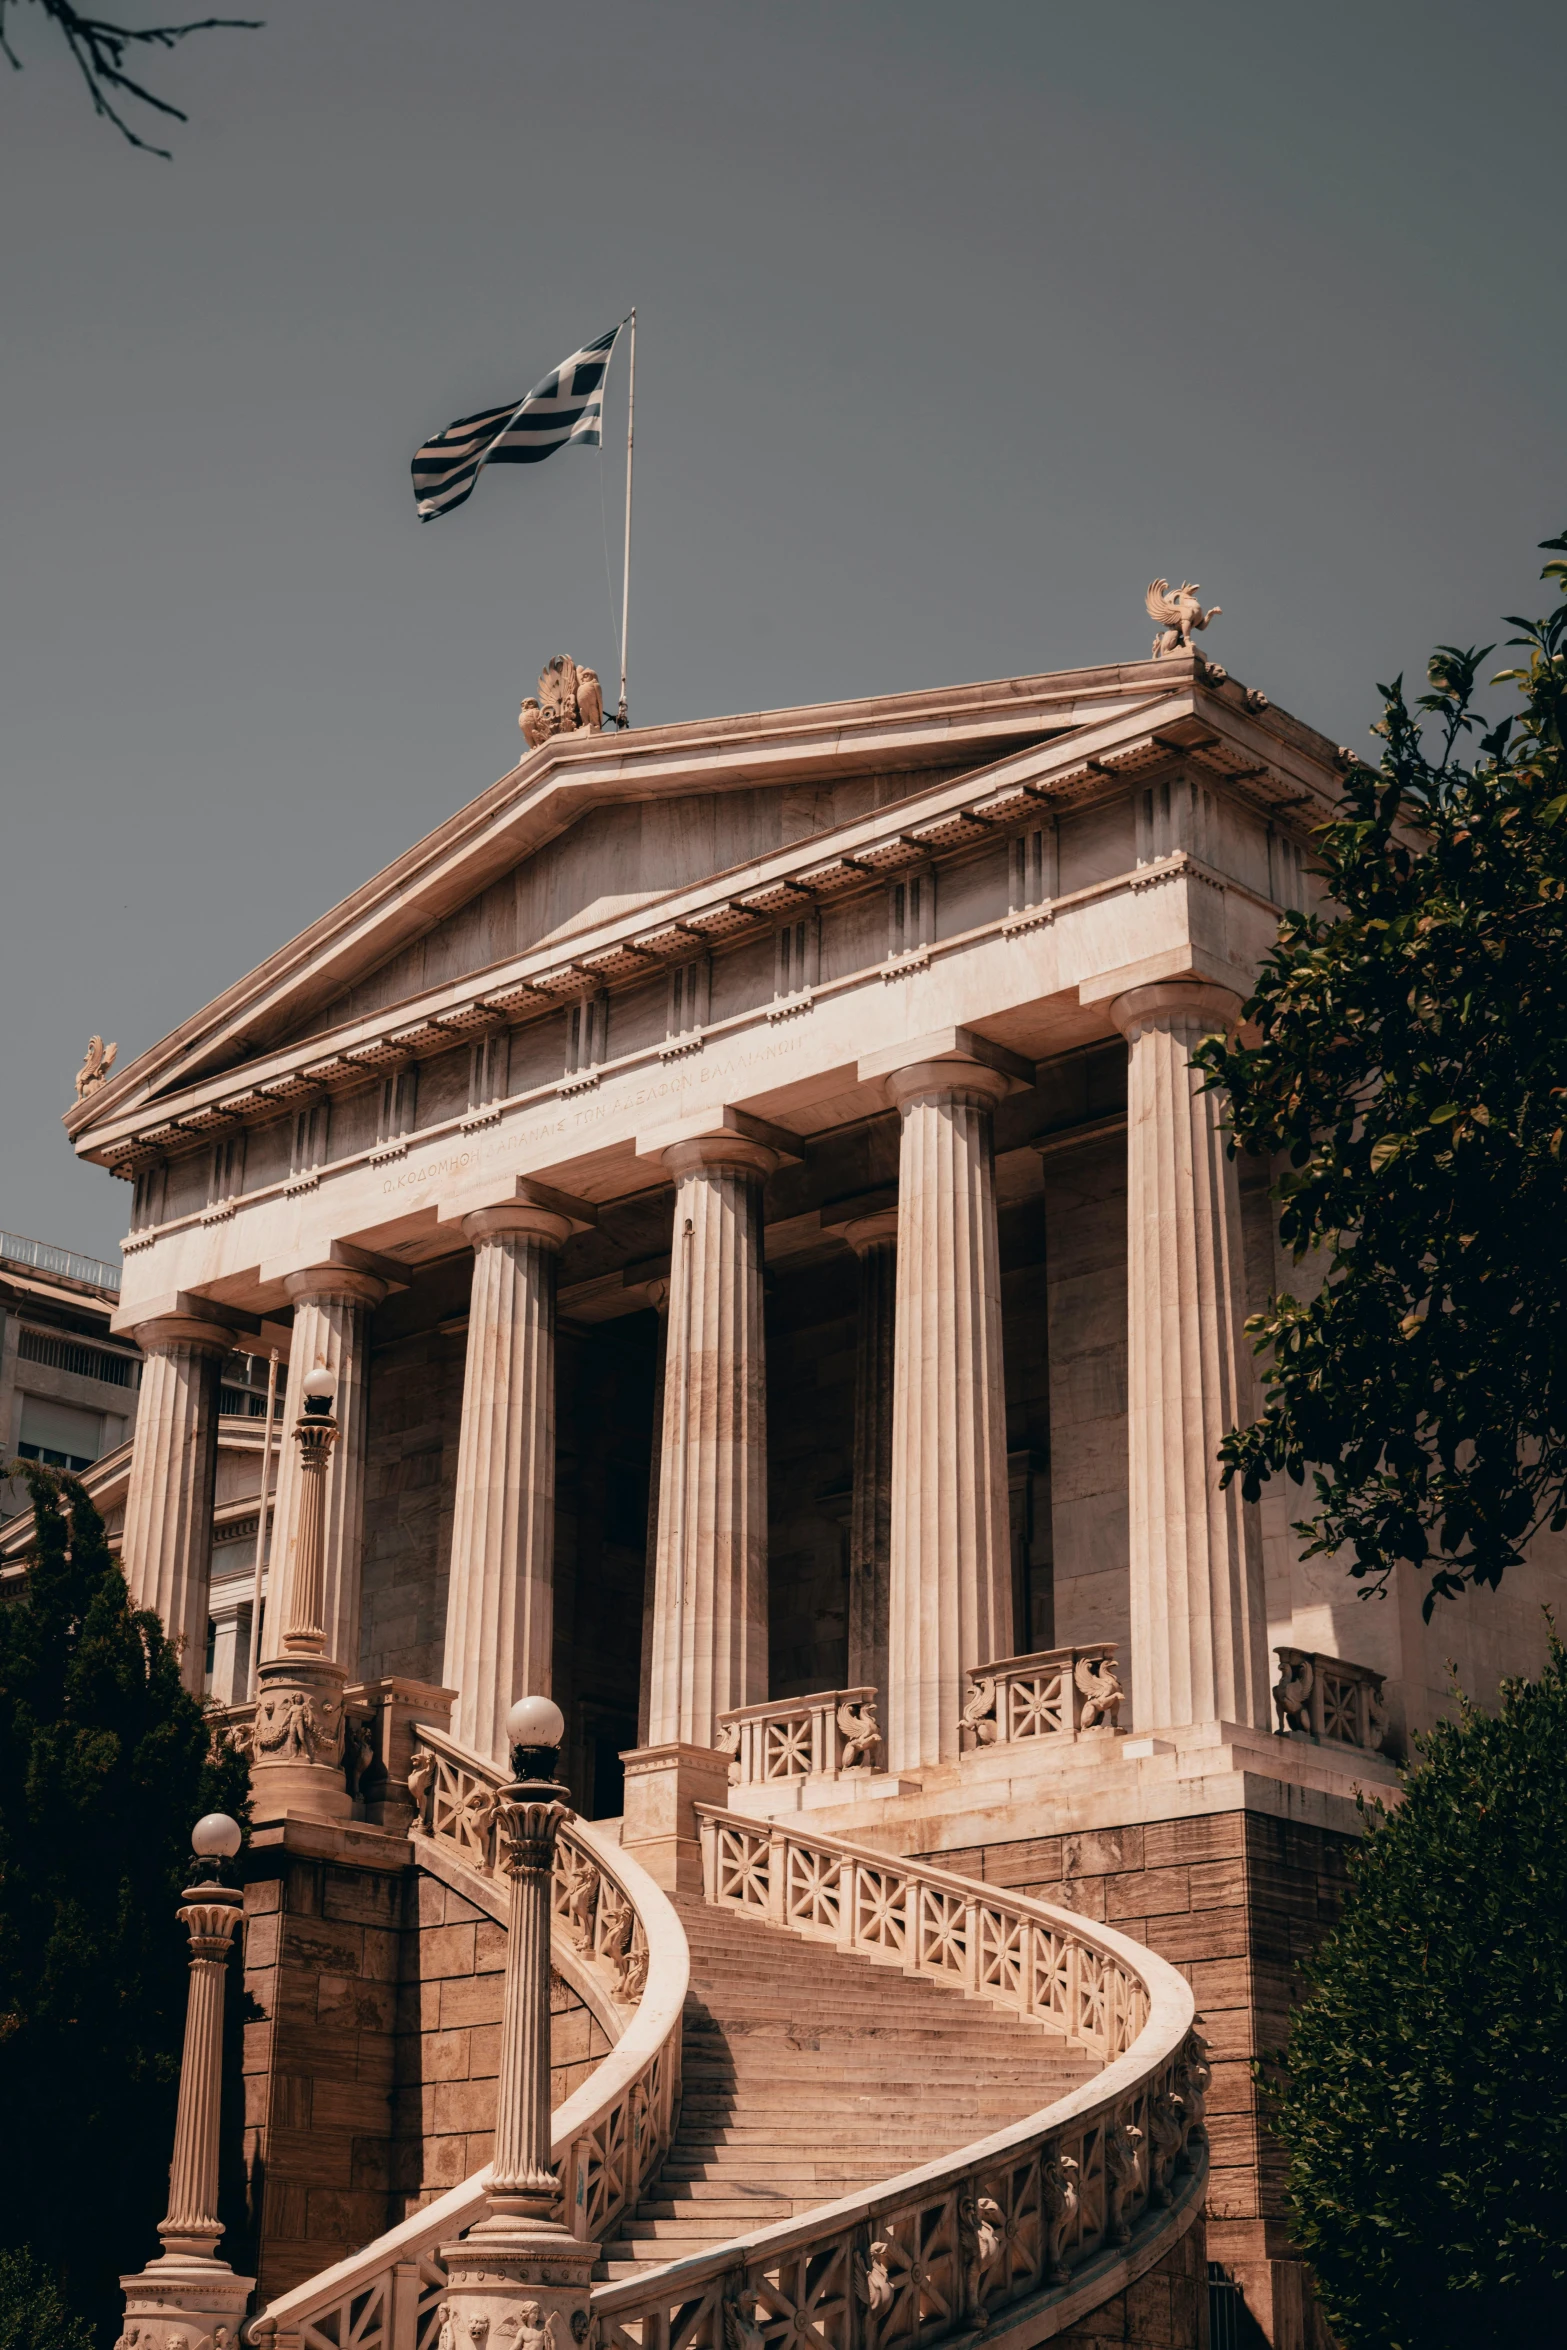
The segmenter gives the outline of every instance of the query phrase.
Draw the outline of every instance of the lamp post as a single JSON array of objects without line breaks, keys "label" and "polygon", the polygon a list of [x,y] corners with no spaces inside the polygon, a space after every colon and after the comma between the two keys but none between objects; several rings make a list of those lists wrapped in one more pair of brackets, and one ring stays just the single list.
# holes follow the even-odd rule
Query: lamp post
[{"label": "lamp post", "polygon": [[319,1365],[302,1382],[303,1408],[292,1432],[299,1449],[295,1520],[284,1563],[284,1587],[279,1596],[285,1610],[281,1653],[261,1664],[250,1740],[256,1820],[274,1820],[288,1813],[334,1824],[351,1818],[352,1806],[343,1774],[345,1665],[327,1654],[323,1618],[324,1485],[339,1426],[333,1414],[334,1380],[330,1371]]},{"label": "lamp post", "polygon": [[226,1814],[210,1814],[196,1824],[191,1843],[198,1860],[212,1864],[208,1877],[185,1891],[178,1916],[190,1935],[190,1973],[167,2214],[158,2227],[164,2250],[143,2272],[120,2279],[126,2306],[126,2338],[150,2340],[171,2322],[210,2338],[212,2350],[232,2350],[254,2279],[238,2276],[216,2251],[224,2227],[217,2215],[224,1989],[228,1957],[244,1901],[241,1892],[220,1882],[221,1863],[239,1851],[242,1831]]},{"label": "lamp post", "polygon": [[550,1930],[552,1866],[559,1827],[572,1816],[566,1787],[554,1777],[565,1720],[549,1698],[526,1697],[513,1706],[507,1718],[513,1777],[499,1792],[496,1815],[498,1854],[511,1889],[494,2154],[485,2217],[439,2255],[448,2272],[448,2314],[456,2341],[500,2340],[508,2318],[519,2338],[541,2325],[559,2350],[585,2335],[590,2305],[590,2276],[599,2246],[580,2241],[556,2216],[563,2190],[551,2162]]}]

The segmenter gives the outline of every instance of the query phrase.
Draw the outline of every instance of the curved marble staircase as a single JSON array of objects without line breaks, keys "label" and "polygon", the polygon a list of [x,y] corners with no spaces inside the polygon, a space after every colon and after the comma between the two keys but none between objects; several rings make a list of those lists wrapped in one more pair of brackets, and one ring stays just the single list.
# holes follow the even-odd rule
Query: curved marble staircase
[{"label": "curved marble staircase", "polygon": [[[587,2350],[925,2350],[939,2344],[1022,2350],[1074,2325],[1164,2258],[1200,2211],[1206,2181],[1205,2058],[1188,1987],[1169,1965],[1123,1935],[1052,1906],[818,1833],[803,1814],[769,1822],[701,1809],[705,1894],[667,1897],[600,1831],[576,1821],[563,1831],[555,1884],[555,1965],[603,2021],[612,2049],[553,2117],[567,2224],[601,2248]],[[245,2331],[274,2350],[437,2350],[446,2280],[438,2253],[486,2210],[483,2170],[264,2309]],[[493,1845],[497,1769],[431,1732],[423,1817],[411,1834],[415,1862],[501,1921],[508,1912]]]},{"label": "curved marble staircase", "polygon": [[690,1948],[691,1975],[683,2022],[681,2116],[668,2155],[646,2193],[603,2249],[596,2276],[612,2279],[708,2249],[738,2232],[797,2215],[939,2157],[954,2146],[1021,2118],[1093,2077],[1098,2063],[1064,2041],[1041,2046],[1041,2034],[1017,2018],[955,1997],[925,1980],[885,1974],[822,1944],[808,1944],[686,1894],[672,1897]]}]

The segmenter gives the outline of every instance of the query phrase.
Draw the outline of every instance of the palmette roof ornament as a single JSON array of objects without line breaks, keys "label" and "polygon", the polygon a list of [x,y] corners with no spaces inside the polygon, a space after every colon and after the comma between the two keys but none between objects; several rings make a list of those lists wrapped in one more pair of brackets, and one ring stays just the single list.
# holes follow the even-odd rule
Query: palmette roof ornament
[{"label": "palmette roof ornament", "polygon": [[1184,581],[1178,590],[1171,590],[1167,581],[1159,577],[1146,590],[1145,607],[1160,629],[1153,642],[1151,657],[1156,659],[1172,653],[1192,651],[1192,634],[1205,630],[1211,621],[1220,615],[1222,607],[1216,605],[1204,610],[1198,599],[1199,583]]},{"label": "palmette roof ornament", "polygon": [[106,1047],[101,1036],[95,1035],[90,1038],[85,1060],[75,1076],[75,1096],[77,1101],[83,1100],[99,1089],[106,1081],[117,1054],[117,1044],[111,1042]]},{"label": "palmette roof ornament", "polygon": [[600,731],[604,715],[602,691],[597,673],[589,666],[578,667],[568,656],[556,656],[547,663],[540,676],[537,696],[523,699],[518,722],[531,751],[557,734],[576,731]]}]

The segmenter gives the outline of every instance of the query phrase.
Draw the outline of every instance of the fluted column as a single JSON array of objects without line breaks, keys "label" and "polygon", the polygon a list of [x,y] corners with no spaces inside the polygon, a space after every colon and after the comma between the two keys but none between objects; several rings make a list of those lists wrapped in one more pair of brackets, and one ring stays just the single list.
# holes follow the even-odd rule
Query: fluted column
[{"label": "fluted column", "polygon": [[[224,2228],[217,2212],[225,1982],[232,1939],[242,1913],[243,1895],[213,1878],[186,1889],[178,1916],[189,1932],[189,1979],[167,2213],[159,2225],[162,2253],[141,2272],[120,2278],[127,2317],[121,2340],[145,2342],[235,2341],[254,2279],[236,2275],[216,2253]],[[224,1815],[209,1815],[197,1824],[194,1840],[199,1857],[211,1861],[237,1852],[241,1839],[239,1827]]]},{"label": "fluted column", "polygon": [[189,1889],[178,1915],[190,1934],[190,1974],[167,2214],[158,2228],[166,2252],[210,2260],[224,2229],[217,2213],[224,1989],[231,1941],[242,1911],[241,1893],[214,1883]]},{"label": "fluted column", "polygon": [[762,1186],[777,1161],[771,1149],[727,1132],[672,1144],[661,1156],[676,1182],[664,1404],[648,1743],[712,1746],[719,1713],[767,1696],[765,1373],[762,1267]]},{"label": "fluted column", "polygon": [[600,2247],[572,2235],[561,2213],[562,2183],[552,2163],[551,2066],[551,1877],[558,1829],[572,1817],[566,1787],[554,1777],[564,1720],[552,1702],[533,1694],[510,1709],[513,1778],[500,1789],[496,1812],[498,1865],[511,1884],[493,2159],[484,2215],[459,2241],[440,2247],[439,2257],[447,2272],[445,2338],[474,2343],[583,2342],[589,2332],[591,2275]]},{"label": "fluted column", "polygon": [[649,1301],[657,1316],[657,1329],[652,1420],[653,1435],[650,1466],[641,1640],[639,1652],[639,1698],[637,1746],[648,1744],[653,1666],[653,1636],[657,1583],[657,1550],[667,1349],[669,1281],[657,1280],[648,1284]]},{"label": "fluted column", "polygon": [[1237,1486],[1221,1492],[1216,1454],[1224,1433],[1252,1413],[1252,1373],[1244,1336],[1245,1284],[1237,1170],[1223,1140],[1219,1097],[1202,1090],[1189,1056],[1200,1039],[1234,1022],[1241,1004],[1231,992],[1186,981],[1141,987],[1113,1000],[1110,1013],[1129,1044],[1128,1181],[1130,1605],[1132,1706],[1138,1731],[1220,1719],[1266,1729],[1270,1720],[1261,1547]]},{"label": "fluted column", "polygon": [[[323,1618],[325,1652],[355,1677],[360,1659],[364,1499],[368,1420],[368,1316],[387,1294],[386,1282],[356,1269],[324,1263],[289,1275],[285,1284],[294,1312],[282,1421],[285,1430],[297,1424],[302,1408],[303,1380],[313,1369],[324,1368],[332,1374],[340,1434],[329,1463],[322,1498]],[[286,1531],[297,1523],[298,1449],[285,1442],[280,1457],[272,1524],[284,1540],[274,1542],[261,1652],[266,1660],[282,1654],[284,1626],[281,1596],[287,1582]]]},{"label": "fluted column", "polygon": [[573,1226],[566,1214],[520,1202],[474,1211],[461,1221],[474,1253],[452,1544],[443,1681],[458,1692],[452,1718],[453,1738],[483,1755],[506,1759],[505,1716],[517,1688],[547,1693],[552,1681],[555,1484],[555,1297],[558,1254]]},{"label": "fluted column", "polygon": [[903,1772],[957,1756],[964,1668],[1008,1653],[1013,1639],[999,1259],[992,1151],[992,1112],[1008,1081],[988,1065],[949,1058],[906,1067],[887,1080],[902,1117],[896,1289],[889,1588],[888,1768]]},{"label": "fluted column", "polygon": [[895,1303],[897,1272],[897,1212],[894,1208],[848,1225],[843,1236],[859,1259],[848,1614],[847,1683],[852,1686],[875,1685],[886,1702],[889,1634]]},{"label": "fluted column", "polygon": [[125,1571],[134,1605],[155,1610],[178,1649],[184,1686],[199,1695],[203,1687],[217,1456],[219,1374],[233,1338],[227,1328],[189,1316],[169,1315],[136,1326],[133,1335],[144,1354],[122,1544]]}]

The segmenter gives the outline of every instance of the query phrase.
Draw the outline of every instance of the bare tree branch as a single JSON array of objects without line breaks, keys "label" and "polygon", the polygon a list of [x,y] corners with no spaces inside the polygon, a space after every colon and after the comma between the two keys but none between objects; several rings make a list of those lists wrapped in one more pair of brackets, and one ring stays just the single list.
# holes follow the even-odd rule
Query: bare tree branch
[{"label": "bare tree branch", "polygon": [[[83,13],[69,0],[27,0],[58,27],[86,83],[96,113],[112,122],[132,147],[168,160],[171,152],[140,137],[117,110],[115,99],[132,98],[181,123],[189,119],[180,108],[156,95],[125,71],[126,54],[138,44],[171,50],[192,32],[209,29],[260,29],[262,20],[211,18],[181,24],[134,28]],[[18,72],[22,66],[7,37],[7,13],[25,0],[0,0],[0,51]]]}]

